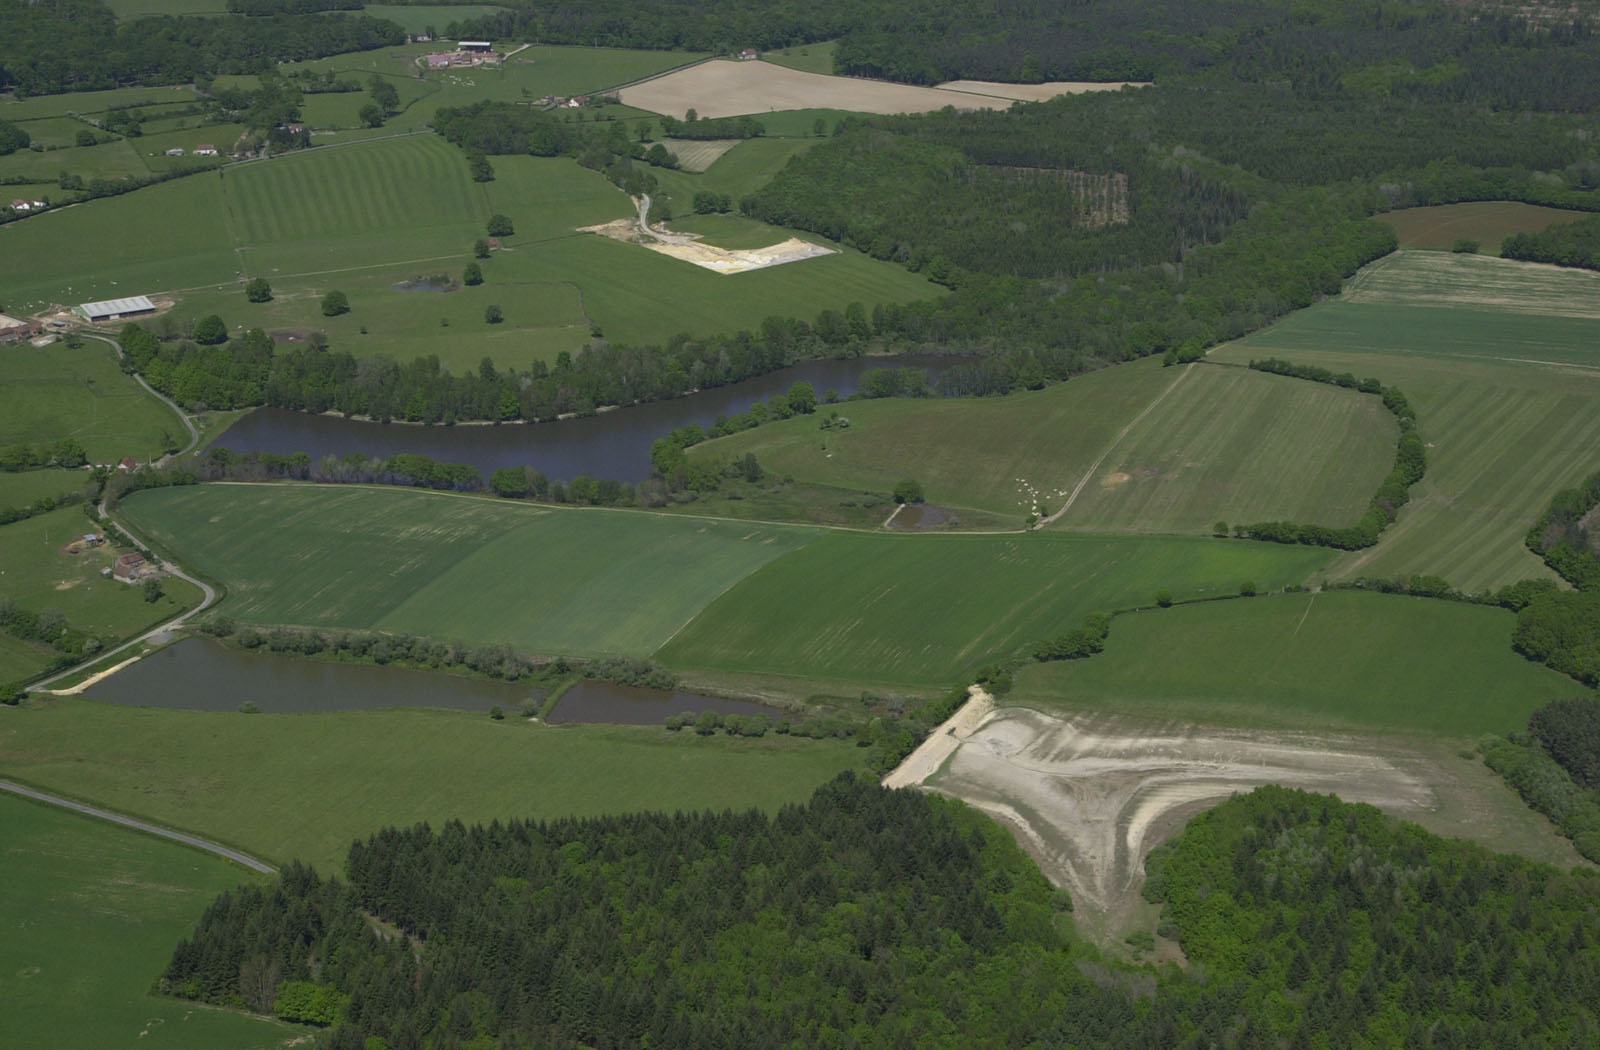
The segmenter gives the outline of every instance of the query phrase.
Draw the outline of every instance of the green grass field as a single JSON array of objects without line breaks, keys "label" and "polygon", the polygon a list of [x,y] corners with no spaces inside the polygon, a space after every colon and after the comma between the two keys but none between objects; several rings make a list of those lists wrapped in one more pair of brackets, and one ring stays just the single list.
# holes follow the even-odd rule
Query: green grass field
[{"label": "green grass field", "polygon": [[19,150],[0,159],[0,175],[25,177],[41,181],[54,181],[64,169],[87,179],[97,177],[115,178],[128,175],[137,177],[147,175],[151,169],[143,159],[144,147],[135,147],[130,140],[117,138],[97,145],[45,151]]},{"label": "green grass field", "polygon": [[6,828],[0,871],[7,892],[0,899],[0,922],[8,934],[0,940],[0,1013],[5,1017],[6,1041],[15,1046],[131,1046],[203,1050],[265,1050],[281,1046],[304,1031],[271,1020],[157,996],[150,993],[179,939],[190,935],[203,910],[219,892],[261,877],[219,859],[127,829],[5,795],[0,796],[0,824]]},{"label": "green grass field", "polygon": [[[0,595],[8,596],[29,611],[57,610],[74,626],[99,635],[122,637],[156,625],[199,603],[201,594],[194,586],[171,577],[162,581],[166,596],[154,603],[146,603],[139,588],[102,576],[101,570],[114,564],[118,551],[108,544],[76,554],[63,553],[63,547],[82,534],[97,530],[78,506],[70,506],[0,527]],[[0,653],[0,682],[11,682],[43,670],[49,663],[48,651],[15,644]]]},{"label": "green grass field", "polygon": [[1329,386],[1249,371],[1197,365],[1120,438],[1058,525],[1096,532],[1207,533],[1217,521],[1288,520],[1347,526],[1358,518],[1392,464],[1398,427],[1377,397]]},{"label": "green grass field", "polygon": [[1049,533],[994,535],[888,535],[833,533],[745,578],[710,606],[657,653],[670,666],[716,673],[788,675],[809,681],[892,686],[950,685],[990,660],[1030,649],[1035,642],[1076,627],[1087,612],[1148,604],[1162,587],[1183,598],[1235,593],[1243,580],[1271,589],[1302,580],[1326,562],[1329,553],[1307,548],[1186,538],[1095,538]]},{"label": "green grass field", "polygon": [[1004,514],[1021,524],[1039,498],[1047,512],[1059,509],[1091,468],[1095,471],[1057,527],[1096,532],[1209,533],[1214,521],[1282,518],[1344,524],[1357,517],[1392,460],[1395,426],[1376,399],[1342,390],[1243,370],[1198,366],[1189,370],[1165,369],[1154,359],[1104,369],[1045,389],[997,398],[863,401],[822,408],[822,417],[837,411],[851,422],[848,429],[821,431],[818,416],[798,417],[695,447],[694,457],[735,457],[752,451],[769,471],[840,489],[888,491],[904,476],[922,481],[927,499],[938,505]]},{"label": "green grass field", "polygon": [[226,0],[108,0],[107,6],[116,14],[119,20],[125,21],[136,18],[163,15],[225,15],[227,11]]},{"label": "green grass field", "polygon": [[834,54],[837,45],[832,41],[805,45],[801,45],[762,53],[761,59],[778,65],[813,73],[830,74],[834,73]]},{"label": "green grass field", "polygon": [[792,231],[733,214],[708,214],[704,215],[689,215],[671,220],[670,227],[673,231],[700,234],[704,243],[731,250],[761,248],[777,244],[793,236]]},{"label": "green grass field", "polygon": [[224,613],[249,622],[390,630],[465,641],[507,643],[522,651],[554,654],[651,653],[722,591],[766,563],[817,538],[811,529],[602,511],[545,511],[529,505],[384,488],[212,485],[138,493],[120,506],[137,531],[180,555],[185,564],[227,585]]},{"label": "green grass field", "polygon": [[1584,217],[1587,213],[1513,202],[1471,202],[1467,203],[1403,209],[1384,214],[1378,217],[1393,228],[1402,248],[1450,250],[1460,238],[1478,240],[1482,254],[1498,256],[1504,239],[1517,233],[1541,231],[1552,224],[1569,222]]},{"label": "green grass field", "polygon": [[185,433],[177,415],[121,371],[111,346],[95,340],[85,340],[81,349],[71,349],[62,340],[43,347],[20,344],[0,350],[0,387],[10,394],[5,412],[0,412],[0,446],[22,442],[39,443],[74,437],[83,445],[91,463],[113,463],[130,455],[141,462],[159,455],[165,449],[165,436]]},{"label": "green grass field", "polygon": [[46,468],[21,472],[0,472],[0,508],[26,506],[43,497],[56,497],[69,493],[82,491],[90,481],[87,471],[76,469]]},{"label": "green grass field", "polygon": [[865,752],[846,741],[815,742],[769,734],[759,740],[668,733],[659,727],[584,726],[559,728],[454,712],[407,710],[298,716],[217,714],[124,707],[78,698],[64,698],[18,710],[0,722],[0,769],[13,778],[217,839],[279,863],[297,857],[338,872],[350,842],[388,825],[584,815],[646,810],[775,808],[807,798],[817,785],[861,761]]},{"label": "green grass field", "polygon": [[[194,102],[197,96],[191,84],[161,87],[132,87],[90,92],[74,92],[21,99],[0,100],[0,118],[16,121],[73,114],[84,115],[102,113],[113,107],[179,102]],[[175,0],[150,0],[156,3],[175,2]],[[196,0],[203,3],[211,0]]]},{"label": "green grass field", "polygon": [[1047,710],[1090,711],[1261,729],[1366,729],[1419,731],[1463,738],[1524,728],[1529,713],[1547,701],[1584,692],[1576,682],[1516,655],[1509,644],[1514,615],[1502,610],[1419,598],[1339,591],[1272,596],[1147,611],[1115,618],[1105,652],[1089,659],[1029,665],[1018,674],[1009,702]]},{"label": "green grass field", "polygon": [[[1212,358],[1233,361],[1276,356],[1376,377],[1405,391],[1419,410],[1419,430],[1430,446],[1428,474],[1413,490],[1412,500],[1375,548],[1342,556],[1330,568],[1331,577],[1437,573],[1463,589],[1478,590],[1550,573],[1523,545],[1524,534],[1555,491],[1577,483],[1600,463],[1600,416],[1593,407],[1600,396],[1600,321],[1583,317],[1534,315],[1522,310],[1528,302],[1560,299],[1549,283],[1553,268],[1436,253],[1430,258],[1459,264],[1439,283],[1453,294],[1466,294],[1474,275],[1490,274],[1482,305],[1444,307],[1404,257],[1392,266],[1401,279],[1384,289],[1385,272],[1366,275],[1368,287],[1378,283],[1382,302],[1331,301],[1294,314],[1270,328],[1212,352]],[[1519,308],[1491,308],[1494,298],[1511,299]],[[1406,287],[1418,288],[1414,303],[1403,298]],[[1581,297],[1567,308],[1584,307]]]}]

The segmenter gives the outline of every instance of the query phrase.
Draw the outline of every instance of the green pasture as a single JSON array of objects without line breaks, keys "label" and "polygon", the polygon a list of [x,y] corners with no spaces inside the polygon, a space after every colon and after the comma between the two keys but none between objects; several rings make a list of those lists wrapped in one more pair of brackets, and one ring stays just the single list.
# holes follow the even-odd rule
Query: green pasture
[{"label": "green pasture", "polygon": [[[82,534],[99,530],[83,513],[80,505],[74,505],[0,527],[0,595],[14,599],[20,607],[37,613],[52,610],[60,612],[71,625],[106,638],[125,638],[158,624],[199,603],[201,596],[197,588],[173,577],[163,580],[164,596],[153,604],[145,601],[140,588],[102,575],[102,570],[113,566],[119,551],[107,543],[72,555],[63,549]],[[0,649],[0,683],[31,677],[47,668],[54,654],[43,648],[20,643]]]},{"label": "green pasture", "polygon": [[837,46],[835,42],[826,42],[801,45],[761,53],[761,60],[802,71],[823,74],[832,74],[834,70],[834,54]]},{"label": "green pasture", "polygon": [[1491,256],[1407,250],[1397,251],[1363,268],[1345,283],[1340,300],[1361,305],[1431,306],[1471,310],[1487,310],[1535,316],[1600,320],[1600,272],[1503,259]]},{"label": "green pasture", "polygon": [[0,508],[26,506],[43,497],[58,497],[65,494],[82,491],[89,482],[89,472],[79,469],[47,468],[20,472],[0,472]]},{"label": "green pasture", "polygon": [[141,155],[140,147],[135,147],[132,140],[114,138],[99,145],[40,151],[20,150],[0,159],[0,176],[23,177],[40,181],[56,181],[63,170],[81,176],[86,180],[93,178],[119,178],[123,176],[144,177],[151,171]]},{"label": "green pasture", "polygon": [[1328,552],[1313,549],[1195,538],[1094,538],[1052,533],[895,535],[837,532],[772,563],[733,586],[658,652],[657,657],[673,667],[716,674],[766,674],[869,686],[925,686],[953,684],[986,662],[1031,650],[1033,643],[1077,627],[1086,613],[1148,604],[1162,587],[1183,598],[1233,594],[1247,580],[1266,590],[1302,580],[1328,561]]},{"label": "green pasture", "polygon": [[[1522,545],[1526,531],[1556,490],[1575,484],[1600,464],[1600,414],[1593,411],[1600,394],[1600,321],[1574,317],[1530,315],[1513,310],[1331,301],[1294,314],[1258,334],[1212,352],[1212,358],[1235,361],[1274,356],[1378,378],[1403,390],[1418,409],[1420,432],[1429,445],[1428,475],[1413,489],[1412,500],[1374,548],[1341,556],[1329,569],[1332,577],[1434,573],[1469,591],[1496,587],[1527,577],[1549,577],[1548,569]],[[1533,282],[1543,280],[1545,267],[1527,268]]]},{"label": "green pasture", "polygon": [[[1128,422],[1174,381],[1178,373],[1152,359],[1097,371],[1041,390],[1020,392],[1001,398],[864,400],[821,406],[815,415],[796,417],[693,447],[690,456],[735,458],[752,451],[769,472],[844,490],[890,491],[898,481],[909,476],[922,483],[928,502],[1007,515],[1017,526],[1031,513],[1027,484],[1038,490],[1052,510]],[[850,422],[848,428],[823,430],[820,425],[835,412]]]},{"label": "green pasture", "polygon": [[0,821],[7,831],[0,852],[0,877],[7,889],[0,899],[0,920],[8,934],[0,940],[0,1012],[5,1018],[7,1042],[21,1047],[120,1046],[206,1050],[264,1050],[282,1046],[302,1030],[245,1013],[206,1008],[151,993],[178,940],[188,936],[205,908],[219,892],[263,877],[178,844],[5,794],[0,796]]},{"label": "green pasture", "polygon": [[[185,433],[181,423],[173,411],[146,392],[121,370],[111,346],[96,340],[84,340],[82,348],[74,350],[59,340],[41,348],[22,343],[0,349],[0,388],[8,393],[6,410],[0,413],[0,447],[22,442],[39,443],[74,437],[83,445],[91,463],[113,463],[130,456],[141,462],[159,456],[167,446],[167,437]],[[52,215],[15,225],[50,222]]]},{"label": "green pasture", "polygon": [[1201,364],[1194,366],[1122,434],[1059,523],[1069,528],[1100,532],[1209,532],[1216,521],[1294,520],[1339,526],[1353,523],[1366,508],[1376,487],[1391,470],[1398,427],[1376,396],[1264,373]]},{"label": "green pasture", "polygon": [[239,266],[224,219],[220,176],[215,173],[202,173],[126,194],[60,210],[0,228],[0,286],[7,290],[6,307],[26,314],[58,302],[64,305],[204,285],[237,278]]},{"label": "green pasture", "polygon": [[865,752],[846,741],[817,742],[769,734],[760,740],[670,733],[658,727],[545,726],[510,717],[499,723],[481,715],[416,709],[296,716],[249,715],[123,707],[75,697],[30,705],[0,721],[0,770],[18,780],[217,839],[278,863],[300,857],[327,872],[339,871],[350,842],[389,825],[577,816],[645,810],[776,808],[805,800],[818,785],[861,762]]},{"label": "green pasture", "polygon": [[815,138],[758,138],[744,141],[717,160],[702,176],[703,187],[718,193],[726,193],[737,198],[760,189],[783,168],[792,157],[808,150],[822,140]]},{"label": "green pasture", "polygon": [[[88,92],[76,92],[0,101],[0,119],[19,121],[45,117],[56,117],[71,114],[101,114],[112,108],[183,101],[192,103],[197,97],[191,84],[160,87],[130,87]],[[178,2],[183,0],[150,0],[157,3]],[[202,3],[210,0],[195,0]]]},{"label": "green pasture", "polygon": [[1044,710],[1107,712],[1154,719],[1260,728],[1420,731],[1464,739],[1523,728],[1530,713],[1546,701],[1583,692],[1574,681],[1518,656],[1509,645],[1514,616],[1505,610],[1429,599],[1330,590],[1314,594],[1287,594],[1148,610],[1115,618],[1104,652],[1089,659],[1029,665],[1019,672],[1008,702]]},{"label": "green pasture", "polygon": [[367,4],[362,13],[378,18],[390,20],[402,26],[408,34],[420,34],[430,27],[441,33],[453,22],[475,19],[504,10],[504,6],[484,4],[440,5],[411,5]]},{"label": "green pasture", "polygon": [[[86,130],[102,136],[109,134],[74,118],[62,116],[33,119],[20,124],[23,130],[27,132],[33,144],[42,145],[51,150],[58,148],[75,148],[77,131]],[[0,162],[7,163],[10,158]]]},{"label": "green pasture", "polygon": [[841,121],[851,117],[860,117],[864,115],[858,112],[827,108],[807,108],[795,110],[758,112],[751,113],[762,123],[766,136],[792,138],[817,137],[815,129],[816,121],[821,120],[824,125],[824,136],[831,135],[835,126]]},{"label": "green pasture", "polygon": [[530,505],[387,488],[210,485],[139,493],[120,506],[136,529],[227,589],[223,612],[247,622],[388,630],[477,643],[507,643],[521,651],[554,654],[649,654],[725,589],[766,563],[817,538],[815,530],[598,510],[545,510]]},{"label": "green pasture", "polygon": [[1401,209],[1378,216],[1393,228],[1402,248],[1449,250],[1462,238],[1478,241],[1482,254],[1498,256],[1503,241],[1514,234],[1538,232],[1553,224],[1570,222],[1585,217],[1588,213],[1513,202],[1471,202],[1465,203]]},{"label": "green pasture", "polygon": [[731,250],[762,248],[777,244],[794,236],[794,232],[735,214],[715,214],[697,215],[693,213],[671,220],[670,227],[673,231],[700,234],[703,243]]}]

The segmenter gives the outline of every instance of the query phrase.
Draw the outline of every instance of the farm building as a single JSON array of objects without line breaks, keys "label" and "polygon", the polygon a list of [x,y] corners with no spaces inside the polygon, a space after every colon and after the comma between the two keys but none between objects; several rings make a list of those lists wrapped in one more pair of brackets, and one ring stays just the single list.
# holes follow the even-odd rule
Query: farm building
[{"label": "farm building", "polygon": [[460,51],[484,54],[492,52],[493,49],[492,42],[486,41],[467,41],[463,40],[458,42],[458,47]]},{"label": "farm building", "polygon": [[196,145],[193,153],[198,156],[217,156],[219,151],[214,145],[206,144]]},{"label": "farm building", "polygon": [[760,53],[754,49],[747,48],[741,51],[737,56],[740,61],[747,61],[757,59]]},{"label": "farm building", "polygon": [[74,308],[74,312],[91,322],[114,320],[154,313],[156,308],[153,302],[146,296],[131,297],[92,303],[84,303]]},{"label": "farm building", "polygon": [[452,56],[447,53],[433,53],[425,56],[425,65],[427,69],[432,70],[445,69],[450,67],[452,62]]},{"label": "farm building", "polygon": [[0,313],[0,343],[7,343],[21,341],[37,334],[40,330],[40,325],[36,322],[20,320]]},{"label": "farm building", "polygon": [[145,561],[143,555],[137,552],[129,552],[119,556],[112,570],[112,575],[117,579],[126,582],[135,582],[142,574]]},{"label": "farm building", "polygon": [[19,212],[23,212],[30,211],[32,206],[30,201],[20,199],[11,200],[9,207],[13,210]]},{"label": "farm building", "polygon": [[165,155],[174,157],[185,156],[185,150],[181,147],[174,147],[166,150]]}]

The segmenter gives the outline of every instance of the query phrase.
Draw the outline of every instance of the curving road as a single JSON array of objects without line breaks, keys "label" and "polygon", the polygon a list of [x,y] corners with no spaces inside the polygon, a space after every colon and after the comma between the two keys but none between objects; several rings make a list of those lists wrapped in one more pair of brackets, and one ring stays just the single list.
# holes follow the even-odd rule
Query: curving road
[{"label": "curving road", "polygon": [[[150,387],[142,375],[136,372],[130,373],[137,383],[148,393],[165,404],[175,412],[191,434],[190,443],[180,451],[163,456],[159,462],[186,454],[196,447],[200,438],[199,432],[189,416],[169,398]],[[124,351],[119,342],[111,337],[91,332],[83,331],[81,335],[109,344],[115,351],[119,360],[125,357]]]},{"label": "curving road", "polygon": [[40,802],[61,807],[78,813],[134,829],[149,834],[181,843],[222,857],[264,874],[276,874],[276,869],[246,854],[207,840],[38,791],[0,779],[0,790],[8,792]]}]

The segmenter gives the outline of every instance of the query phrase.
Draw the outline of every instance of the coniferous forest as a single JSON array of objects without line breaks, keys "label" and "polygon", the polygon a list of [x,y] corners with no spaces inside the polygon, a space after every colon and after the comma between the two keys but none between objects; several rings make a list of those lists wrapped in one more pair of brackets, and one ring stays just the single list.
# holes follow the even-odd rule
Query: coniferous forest
[{"label": "coniferous forest", "polygon": [[224,893],[174,955],[160,985],[173,994],[328,1026],[321,1045],[346,1050],[481,1047],[738,1047],[1591,1047],[1600,1036],[1600,875],[1564,872],[1433,835],[1330,797],[1268,787],[1214,809],[1152,858],[1147,896],[1166,903],[1164,918],[1188,954],[1189,971],[1133,972],[1104,964],[1074,936],[1067,895],[1050,887],[1005,831],[963,805],[845,775],[771,818],[758,813],[646,814],[472,827],[389,829],[351,847],[344,882],[292,865],[274,885]]}]

